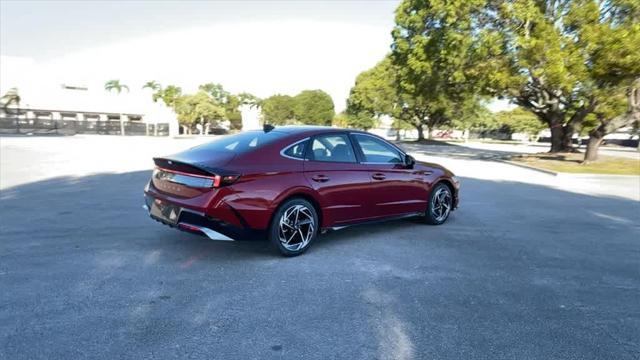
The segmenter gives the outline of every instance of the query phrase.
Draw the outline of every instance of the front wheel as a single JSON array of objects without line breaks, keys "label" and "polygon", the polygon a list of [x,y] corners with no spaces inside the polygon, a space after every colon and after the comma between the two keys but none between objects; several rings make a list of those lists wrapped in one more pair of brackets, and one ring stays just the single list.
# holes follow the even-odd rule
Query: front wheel
[{"label": "front wheel", "polygon": [[269,239],[272,245],[284,256],[293,256],[300,255],[308,249],[317,235],[318,227],[318,216],[313,205],[304,199],[294,198],[281,205],[274,215],[270,225],[269,234]]},{"label": "front wheel", "polygon": [[453,207],[453,196],[450,189],[447,185],[440,183],[433,188],[429,201],[425,217],[426,222],[433,225],[439,225],[444,223],[447,219]]}]

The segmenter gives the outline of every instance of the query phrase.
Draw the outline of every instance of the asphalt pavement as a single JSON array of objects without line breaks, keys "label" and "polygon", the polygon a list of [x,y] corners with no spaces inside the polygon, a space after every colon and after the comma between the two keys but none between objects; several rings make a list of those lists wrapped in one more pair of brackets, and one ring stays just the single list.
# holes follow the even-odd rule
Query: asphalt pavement
[{"label": "asphalt pavement", "polygon": [[[92,158],[77,159],[65,152],[75,147],[51,146],[55,153],[33,154],[42,148],[0,138],[2,161],[3,188],[0,193],[0,359],[153,358],[272,359],[640,359],[640,204],[634,178],[608,185],[604,179],[593,186],[574,179],[562,180],[504,164],[472,158],[415,156],[445,163],[462,177],[461,205],[444,226],[430,226],[411,219],[345,229],[323,235],[304,256],[283,259],[262,242],[217,242],[164,227],[149,219],[141,207],[143,186],[151,174],[142,156],[166,147],[160,143],[129,154],[130,167],[120,162],[103,162],[104,171],[72,173]],[[49,159],[70,159],[67,173],[49,177],[41,169]],[[98,145],[91,141],[82,144],[89,150]],[[100,160],[103,150],[96,148],[93,153]],[[34,160],[26,163],[14,158],[21,156]]]}]

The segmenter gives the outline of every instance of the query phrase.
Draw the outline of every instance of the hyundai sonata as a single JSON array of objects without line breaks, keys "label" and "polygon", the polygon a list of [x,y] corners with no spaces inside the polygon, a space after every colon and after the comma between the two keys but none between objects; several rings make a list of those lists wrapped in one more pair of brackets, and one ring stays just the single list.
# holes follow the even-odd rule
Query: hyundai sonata
[{"label": "hyundai sonata", "polygon": [[275,127],[267,125],[263,130],[248,131],[224,137],[171,156],[154,158],[156,167],[145,189],[145,207],[153,219],[181,230],[202,235],[218,240],[246,240],[267,238],[280,253],[286,256],[298,255],[307,250],[321,232],[365,222],[419,215],[428,224],[438,225],[445,222],[458,203],[459,182],[450,171],[436,164],[418,162],[400,148],[378,136],[360,131],[322,127]]}]

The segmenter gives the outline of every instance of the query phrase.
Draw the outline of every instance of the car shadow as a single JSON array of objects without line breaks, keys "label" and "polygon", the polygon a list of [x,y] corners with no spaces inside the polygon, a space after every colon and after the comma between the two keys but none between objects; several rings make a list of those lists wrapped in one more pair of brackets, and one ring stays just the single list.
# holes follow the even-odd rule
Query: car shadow
[{"label": "car shadow", "polygon": [[[2,213],[0,221],[3,245],[9,252],[36,244],[47,244],[51,246],[80,246],[101,249],[126,248],[132,244],[142,247],[169,247],[173,253],[189,258],[197,254],[200,258],[221,259],[228,261],[273,257],[275,253],[266,241],[221,242],[171,229],[151,220],[142,206],[142,190],[150,175],[150,170],[125,173],[109,173],[78,177],[62,177],[29,183],[5,189],[0,194]],[[625,199],[584,195],[532,184],[504,181],[491,181],[463,177],[460,208],[453,212],[448,222],[441,226],[426,226],[418,217],[359,225],[323,234],[314,249],[328,249],[348,243],[352,246],[363,246],[362,242],[387,242],[403,238],[441,236],[443,231],[459,231],[476,223],[484,227],[491,224],[497,228],[507,227],[514,223],[529,228],[533,225],[516,219],[547,219],[554,223],[569,212],[595,209],[607,214],[600,216],[587,213],[587,219],[609,222],[619,219],[618,224],[633,224],[631,214],[638,213],[640,203]],[[569,222],[555,230],[580,234],[582,229]]]}]

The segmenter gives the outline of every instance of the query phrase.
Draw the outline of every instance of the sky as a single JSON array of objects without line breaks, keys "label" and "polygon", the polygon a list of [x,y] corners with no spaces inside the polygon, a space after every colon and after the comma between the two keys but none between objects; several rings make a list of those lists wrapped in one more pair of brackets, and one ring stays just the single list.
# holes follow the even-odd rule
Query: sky
[{"label": "sky", "polygon": [[150,80],[181,86],[187,92],[196,90],[198,85],[209,82],[220,83],[233,92],[247,91],[263,97],[278,93],[294,95],[304,89],[323,89],[331,95],[338,111],[344,108],[346,98],[357,74],[374,65],[389,51],[394,14],[398,1],[192,1],[127,1],[89,2],[69,1],[4,1],[0,1],[0,68],[0,85],[5,88],[26,82],[30,87],[42,83],[58,86],[62,84],[87,86],[91,89],[102,89],[105,80],[118,79],[132,88],[132,93],[141,92],[141,85]]},{"label": "sky", "polygon": [[[27,102],[59,101],[61,84],[89,87],[90,92],[102,94],[105,81],[118,79],[132,90],[126,95],[132,103],[149,97],[148,91],[140,89],[145,82],[154,80],[166,86],[170,84],[182,87],[185,92],[195,92],[200,84],[211,82],[220,83],[232,93],[249,92],[263,98],[277,93],[293,95],[305,89],[321,89],[332,95],[337,111],[344,109],[349,92],[357,75],[379,62],[390,49],[394,12],[400,0],[344,1],[149,1],[22,1],[0,0],[0,91],[5,92],[12,87],[18,87]],[[492,102],[489,107],[495,111],[507,107],[506,102]]]}]

